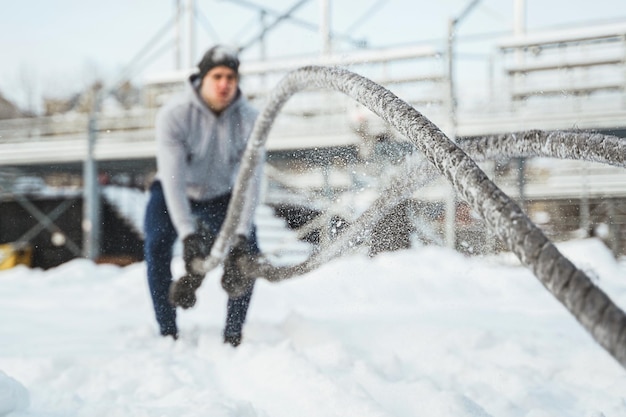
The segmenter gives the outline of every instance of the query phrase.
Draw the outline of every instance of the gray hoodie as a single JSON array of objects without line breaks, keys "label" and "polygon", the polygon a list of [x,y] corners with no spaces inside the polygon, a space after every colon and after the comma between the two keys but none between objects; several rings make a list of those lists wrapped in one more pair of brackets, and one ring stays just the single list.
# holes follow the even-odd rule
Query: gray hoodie
[{"label": "gray hoodie", "polygon": [[[179,236],[182,239],[196,230],[196,223],[191,213],[189,200],[207,200],[232,192],[238,172],[241,159],[258,113],[247,101],[239,90],[234,101],[218,115],[211,111],[198,94],[199,79],[193,75],[186,84],[186,90],[172,99],[158,111],[156,122],[157,164],[158,171],[156,177],[162,184],[169,213]],[[258,170],[246,201],[247,204],[256,204],[259,196],[261,169]],[[248,235],[252,224],[252,218],[242,218],[236,233]]]}]

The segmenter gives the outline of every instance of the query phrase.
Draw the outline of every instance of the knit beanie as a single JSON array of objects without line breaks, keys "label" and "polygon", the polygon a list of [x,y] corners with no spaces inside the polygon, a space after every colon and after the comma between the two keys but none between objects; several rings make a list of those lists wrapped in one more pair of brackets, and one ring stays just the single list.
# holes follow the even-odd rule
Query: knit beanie
[{"label": "knit beanie", "polygon": [[232,69],[236,73],[238,73],[238,68],[240,63],[236,51],[222,45],[216,45],[208,50],[198,64],[200,80],[213,68],[219,66],[225,66]]}]

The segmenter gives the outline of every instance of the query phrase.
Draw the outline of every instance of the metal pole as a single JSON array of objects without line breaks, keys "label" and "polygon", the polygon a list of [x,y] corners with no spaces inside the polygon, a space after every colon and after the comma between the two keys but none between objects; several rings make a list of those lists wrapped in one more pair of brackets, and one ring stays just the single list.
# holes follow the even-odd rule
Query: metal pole
[{"label": "metal pole", "polygon": [[450,128],[449,134],[452,140],[456,140],[456,127],[457,123],[456,116],[456,100],[454,68],[455,53],[454,50],[455,33],[456,29],[457,21],[456,19],[450,19],[448,23],[448,40],[447,44],[448,68],[448,108]]},{"label": "metal pole", "polygon": [[330,22],[331,18],[330,7],[330,0],[320,0],[320,34],[322,43],[321,46],[321,55],[329,55],[331,52],[331,43],[330,28],[331,24]]},{"label": "metal pole", "polygon": [[525,0],[514,0],[514,31],[515,35],[521,35],[525,33],[526,27],[526,9]]},{"label": "metal pole", "polygon": [[[525,0],[514,0],[514,35],[519,38],[525,34],[526,24],[526,11]],[[525,176],[525,168],[526,162],[525,158],[520,157],[518,161],[518,177],[519,199],[521,207],[525,210],[527,209],[525,190],[526,183]],[[516,64],[521,65],[524,61],[524,52],[518,48],[515,53]],[[515,82],[519,82],[519,75],[515,75]]]},{"label": "metal pole", "polygon": [[607,214],[609,226],[609,230],[608,239],[610,247],[613,253],[616,258],[620,255],[621,247],[619,228],[619,224],[616,216],[618,215],[615,205],[614,199],[609,198],[606,202],[607,206]]},{"label": "metal pole", "polygon": [[[260,22],[262,30],[260,37],[260,44],[259,42],[260,50],[260,60],[265,61],[267,57],[266,41],[267,21],[267,12],[264,10],[260,10]],[[260,77],[261,88],[264,93],[267,91],[267,74],[264,72]]]},{"label": "metal pole", "polygon": [[[456,141],[457,129],[457,100],[455,88],[455,77],[454,73],[455,55],[454,47],[457,27],[461,22],[481,0],[472,0],[457,17],[449,19],[448,26],[448,40],[447,45],[448,67],[448,94],[449,130],[448,135],[452,141]],[[456,213],[456,193],[451,186],[446,202],[445,242],[447,247],[454,248],[456,243],[455,223]]]},{"label": "metal pole", "polygon": [[[520,37],[524,35],[526,31],[526,7],[525,0],[514,0],[514,34],[516,37]],[[520,65],[523,64],[524,59],[524,55],[522,50],[518,48],[515,54],[516,64]]]},{"label": "metal pole", "polygon": [[[454,39],[457,19],[450,19],[448,23],[448,40],[447,45],[448,67],[448,103],[449,125],[448,134],[451,140],[455,142],[457,133],[456,106],[456,100],[454,80]],[[456,194],[453,187],[449,187],[446,202],[445,211],[446,215],[445,220],[445,228],[444,235],[446,246],[450,248],[454,249],[456,244],[456,233],[455,229],[456,221]]]},{"label": "metal pole", "polygon": [[589,189],[588,167],[586,163],[581,167],[581,184],[580,213],[580,227],[585,233],[588,237],[591,223]]},{"label": "metal pole", "polygon": [[526,157],[520,157],[517,161],[517,177],[518,185],[519,201],[519,205],[526,211],[527,207],[526,194]]},{"label": "metal pole", "polygon": [[83,168],[83,220],[82,224],[83,232],[83,256],[92,260],[98,259],[100,252],[100,210],[99,193],[97,177],[97,163],[94,156],[95,145],[97,138],[97,116],[99,101],[99,90],[93,89],[92,107],[88,122],[88,134],[87,153]]},{"label": "metal pole", "polygon": [[266,17],[267,19],[267,12],[264,10],[260,10],[260,22],[262,30],[259,38],[260,54],[260,60],[265,61],[267,56],[266,47],[266,40],[267,22]]},{"label": "metal pole", "polygon": [[188,49],[189,57],[189,62],[188,64],[189,68],[193,68],[195,65],[196,40],[195,25],[195,0],[189,0],[188,8],[189,16],[188,15],[189,21],[189,51]]},{"label": "metal pole", "polygon": [[175,0],[175,8],[176,20],[175,29],[176,29],[174,54],[175,54],[174,58],[175,68],[180,71],[181,67],[181,23],[181,0]]}]

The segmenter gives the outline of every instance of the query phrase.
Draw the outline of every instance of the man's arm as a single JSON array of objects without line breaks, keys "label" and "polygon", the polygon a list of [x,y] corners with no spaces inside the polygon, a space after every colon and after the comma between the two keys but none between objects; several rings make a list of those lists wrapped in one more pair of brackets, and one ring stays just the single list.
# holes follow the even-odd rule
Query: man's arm
[{"label": "man's arm", "polygon": [[185,145],[185,140],[187,128],[184,124],[184,120],[177,118],[175,112],[164,108],[157,117],[156,125],[157,163],[160,178],[163,188],[167,207],[174,226],[180,238],[184,238],[195,231],[195,225],[186,193],[186,179],[187,151]]},{"label": "man's arm", "polygon": [[[249,236],[254,220],[254,211],[259,202],[262,184],[264,163],[260,162],[255,169],[245,196],[244,204],[242,208],[242,215],[236,229],[236,234],[239,235]],[[256,119],[258,115],[258,111],[250,106],[248,106],[242,117],[247,123],[248,137],[246,143],[251,139],[250,136]],[[265,160],[265,148],[261,149],[260,161]],[[241,167],[248,161],[241,161]],[[245,147],[240,156],[241,159],[245,151]]]}]

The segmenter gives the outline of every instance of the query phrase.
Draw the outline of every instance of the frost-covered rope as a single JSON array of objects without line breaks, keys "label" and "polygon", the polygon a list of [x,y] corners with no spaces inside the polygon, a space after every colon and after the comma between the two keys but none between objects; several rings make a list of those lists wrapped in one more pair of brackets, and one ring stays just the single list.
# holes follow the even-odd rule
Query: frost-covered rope
[{"label": "frost-covered rope", "polygon": [[571,131],[550,131],[532,130],[528,131],[457,140],[457,144],[474,159],[478,161],[506,157],[546,157],[603,163],[626,168],[626,139],[603,134]]},{"label": "frost-covered rope", "polygon": [[[549,291],[568,309],[601,346],[605,348],[622,366],[626,367],[626,316],[601,289],[594,285],[584,272],[575,267],[545,236],[541,230],[527,217],[517,204],[496,186],[464,151],[447,138],[441,130],[420,113],[388,90],[370,80],[343,69],[310,66],[289,73],[273,91],[266,106],[257,120],[247,147],[226,219],[210,255],[201,267],[207,272],[221,263],[233,240],[244,202],[245,191],[257,165],[261,163],[260,154],[274,119],[286,101],[294,94],[306,88],[324,88],[344,93],[372,111],[396,129],[413,143],[451,184],[460,196],[479,214],[502,241],[536,276]],[[258,276],[268,277],[267,273],[278,273],[281,269],[260,265]],[[293,275],[301,273],[296,267],[281,270]]]},{"label": "frost-covered rope", "polygon": [[264,264],[260,265],[252,263],[247,266],[247,274],[254,276],[255,274],[259,275],[272,282],[277,282],[307,273],[328,262],[342,255],[345,250],[358,246],[360,242],[366,240],[370,235],[373,226],[394,207],[410,196],[413,190],[423,187],[437,177],[436,173],[425,159],[412,164],[402,175],[396,176],[388,186],[382,191],[380,195],[347,229],[337,236],[334,240],[300,264],[276,267],[270,264]]}]

